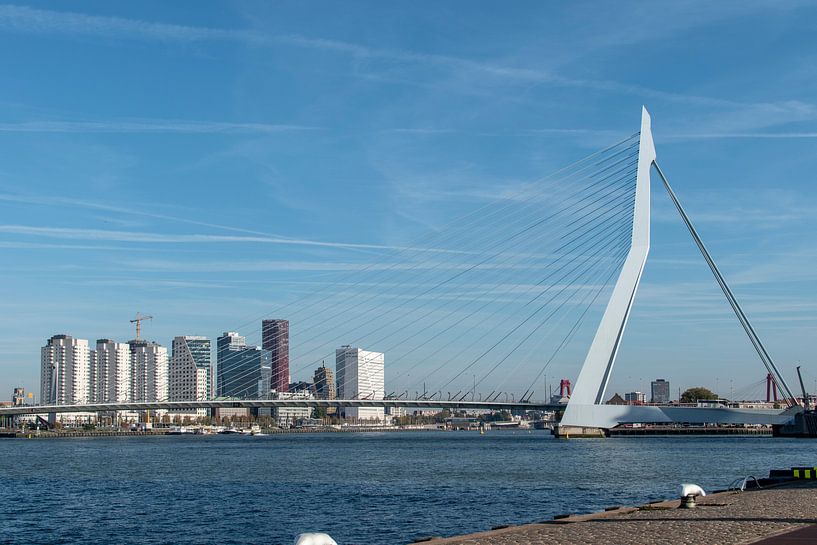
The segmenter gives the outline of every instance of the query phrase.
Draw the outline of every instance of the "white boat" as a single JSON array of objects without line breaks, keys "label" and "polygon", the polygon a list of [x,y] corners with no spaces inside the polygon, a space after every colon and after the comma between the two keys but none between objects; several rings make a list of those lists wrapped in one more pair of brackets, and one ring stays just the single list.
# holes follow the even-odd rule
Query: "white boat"
[{"label": "white boat", "polygon": [[175,435],[192,434],[195,432],[191,428],[187,427],[179,426],[171,427],[167,433],[169,435]]},{"label": "white boat", "polygon": [[231,428],[227,428],[219,431],[218,433],[221,434],[242,434],[243,432],[242,430],[232,427]]}]

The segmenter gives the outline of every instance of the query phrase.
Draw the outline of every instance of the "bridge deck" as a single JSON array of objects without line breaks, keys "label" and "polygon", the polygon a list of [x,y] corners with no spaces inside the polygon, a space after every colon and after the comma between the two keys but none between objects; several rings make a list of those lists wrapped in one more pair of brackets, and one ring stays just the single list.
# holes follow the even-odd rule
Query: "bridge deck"
[{"label": "bridge deck", "polygon": [[0,416],[7,416],[29,414],[130,411],[165,410],[188,410],[222,408],[283,408],[287,407],[316,408],[343,407],[396,408],[417,409],[462,409],[505,410],[513,411],[522,410],[562,410],[565,406],[544,403],[528,402],[421,400],[326,400],[317,399],[258,399],[254,400],[212,400],[190,401],[142,402],[111,403],[74,405],[46,405],[0,408]]}]

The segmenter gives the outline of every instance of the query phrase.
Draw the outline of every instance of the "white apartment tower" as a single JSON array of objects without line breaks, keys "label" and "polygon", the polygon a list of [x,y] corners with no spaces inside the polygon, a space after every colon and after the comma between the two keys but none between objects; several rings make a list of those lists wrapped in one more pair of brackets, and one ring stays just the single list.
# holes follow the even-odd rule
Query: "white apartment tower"
[{"label": "white apartment tower", "polygon": [[98,339],[96,343],[96,348],[94,361],[95,377],[95,392],[94,401],[98,403],[130,402],[133,398],[133,385],[131,351],[130,346],[126,343],[121,343],[108,339]]},{"label": "white apartment tower", "polygon": [[[382,400],[385,394],[384,387],[384,353],[374,352],[348,346],[344,346],[336,350],[336,365],[337,399],[361,399]],[[383,421],[385,417],[383,408],[364,408],[351,407],[343,409],[343,417],[352,418]]]},{"label": "white apartment tower", "polygon": [[60,334],[50,338],[41,350],[41,402],[45,404],[79,404],[91,402],[91,352],[87,340],[74,338],[68,335]]},{"label": "white apartment tower", "polygon": [[130,347],[133,378],[133,401],[137,402],[164,401],[168,400],[169,392],[169,365],[167,349],[156,343],[143,340],[132,340],[127,343]]},{"label": "white apartment tower", "polygon": [[[211,383],[211,348],[210,341],[207,337],[197,336],[176,336],[172,344],[172,354],[169,369],[169,400],[174,401],[202,400],[208,398],[212,390]],[[196,416],[206,416],[207,409],[200,409],[196,411]]]},{"label": "white apartment tower", "polygon": [[88,378],[89,388],[89,392],[88,397],[90,402],[94,402],[97,401],[98,397],[97,391],[98,387],[97,383],[98,375],[97,355],[95,350],[89,349],[89,374]]}]

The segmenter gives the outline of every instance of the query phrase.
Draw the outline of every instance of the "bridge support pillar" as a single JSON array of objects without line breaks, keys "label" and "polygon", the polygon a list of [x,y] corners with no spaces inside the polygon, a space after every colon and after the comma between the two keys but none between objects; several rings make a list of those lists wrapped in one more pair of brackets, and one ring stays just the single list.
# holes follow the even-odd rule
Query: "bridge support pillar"
[{"label": "bridge support pillar", "polygon": [[603,428],[569,425],[565,425],[557,424],[553,430],[553,435],[558,438],[562,438],[566,439],[573,438],[603,438],[607,437],[607,430]]}]

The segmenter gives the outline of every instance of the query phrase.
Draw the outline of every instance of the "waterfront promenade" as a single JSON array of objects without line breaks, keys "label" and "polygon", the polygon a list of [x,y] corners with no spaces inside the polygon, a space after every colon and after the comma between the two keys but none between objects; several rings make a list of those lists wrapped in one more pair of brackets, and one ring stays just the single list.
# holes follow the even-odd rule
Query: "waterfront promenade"
[{"label": "waterfront promenade", "polygon": [[[764,545],[808,543],[817,543],[817,514],[814,507],[817,503],[817,481],[799,481],[782,486],[743,492],[724,492],[700,498],[696,509],[677,509],[679,501],[669,501],[638,507],[623,507],[616,510],[588,515],[573,516],[544,523],[524,525],[467,535],[427,541],[430,545],[537,545],[541,544],[586,545],[697,545],[701,544],[740,545],[756,543]],[[615,492],[611,492],[611,502],[615,502]]]}]

